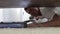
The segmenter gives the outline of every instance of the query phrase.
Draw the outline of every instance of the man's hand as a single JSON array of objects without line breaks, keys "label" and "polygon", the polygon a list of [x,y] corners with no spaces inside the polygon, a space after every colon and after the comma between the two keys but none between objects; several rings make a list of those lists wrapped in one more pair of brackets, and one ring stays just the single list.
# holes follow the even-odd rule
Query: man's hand
[{"label": "man's hand", "polygon": [[34,17],[36,23],[43,23],[48,22],[48,19],[46,18],[41,17],[43,16],[36,16],[38,17]]},{"label": "man's hand", "polygon": [[44,18],[42,16],[38,16],[33,18],[37,19],[36,20]]}]

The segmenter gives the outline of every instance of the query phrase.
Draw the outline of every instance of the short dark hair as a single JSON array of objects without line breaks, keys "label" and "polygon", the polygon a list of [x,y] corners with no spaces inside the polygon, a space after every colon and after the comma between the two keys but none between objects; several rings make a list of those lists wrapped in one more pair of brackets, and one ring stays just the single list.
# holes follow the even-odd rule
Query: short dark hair
[{"label": "short dark hair", "polygon": [[25,12],[28,8],[30,8],[32,7],[28,7],[24,8]]},{"label": "short dark hair", "polygon": [[[27,11],[28,9],[31,10],[31,9],[28,8],[33,8],[33,7],[26,7],[26,8],[24,8],[25,11]],[[39,9],[38,11],[41,17],[42,15]],[[32,10],[33,10],[33,9]]]}]

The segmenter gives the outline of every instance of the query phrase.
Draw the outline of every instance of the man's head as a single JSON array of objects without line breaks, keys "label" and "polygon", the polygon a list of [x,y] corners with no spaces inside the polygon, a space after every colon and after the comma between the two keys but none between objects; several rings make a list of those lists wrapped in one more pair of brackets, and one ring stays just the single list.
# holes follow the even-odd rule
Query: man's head
[{"label": "man's head", "polygon": [[41,13],[39,8],[37,7],[28,7],[30,8],[25,8],[25,11],[32,16],[37,17],[37,16],[41,16]]}]

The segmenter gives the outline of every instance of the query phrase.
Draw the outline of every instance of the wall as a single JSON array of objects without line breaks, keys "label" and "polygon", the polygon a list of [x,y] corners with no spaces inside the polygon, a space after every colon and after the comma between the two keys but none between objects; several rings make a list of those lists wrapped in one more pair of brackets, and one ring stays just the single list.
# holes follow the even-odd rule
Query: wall
[{"label": "wall", "polygon": [[1,9],[0,7],[0,23],[1,21],[6,22],[14,22],[12,21],[17,22],[19,22],[24,21],[30,19],[28,18],[29,16],[24,10],[24,8],[3,8]]}]

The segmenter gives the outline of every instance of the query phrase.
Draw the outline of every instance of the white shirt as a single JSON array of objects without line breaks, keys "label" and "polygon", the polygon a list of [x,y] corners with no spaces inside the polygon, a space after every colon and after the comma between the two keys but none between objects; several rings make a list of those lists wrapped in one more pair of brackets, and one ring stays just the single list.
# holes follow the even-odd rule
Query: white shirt
[{"label": "white shirt", "polygon": [[54,7],[43,7],[45,8],[41,11],[42,17],[45,17],[41,19],[42,18],[38,19],[39,20],[34,19],[36,23],[44,23],[52,20],[55,14],[54,9],[56,8]]}]

